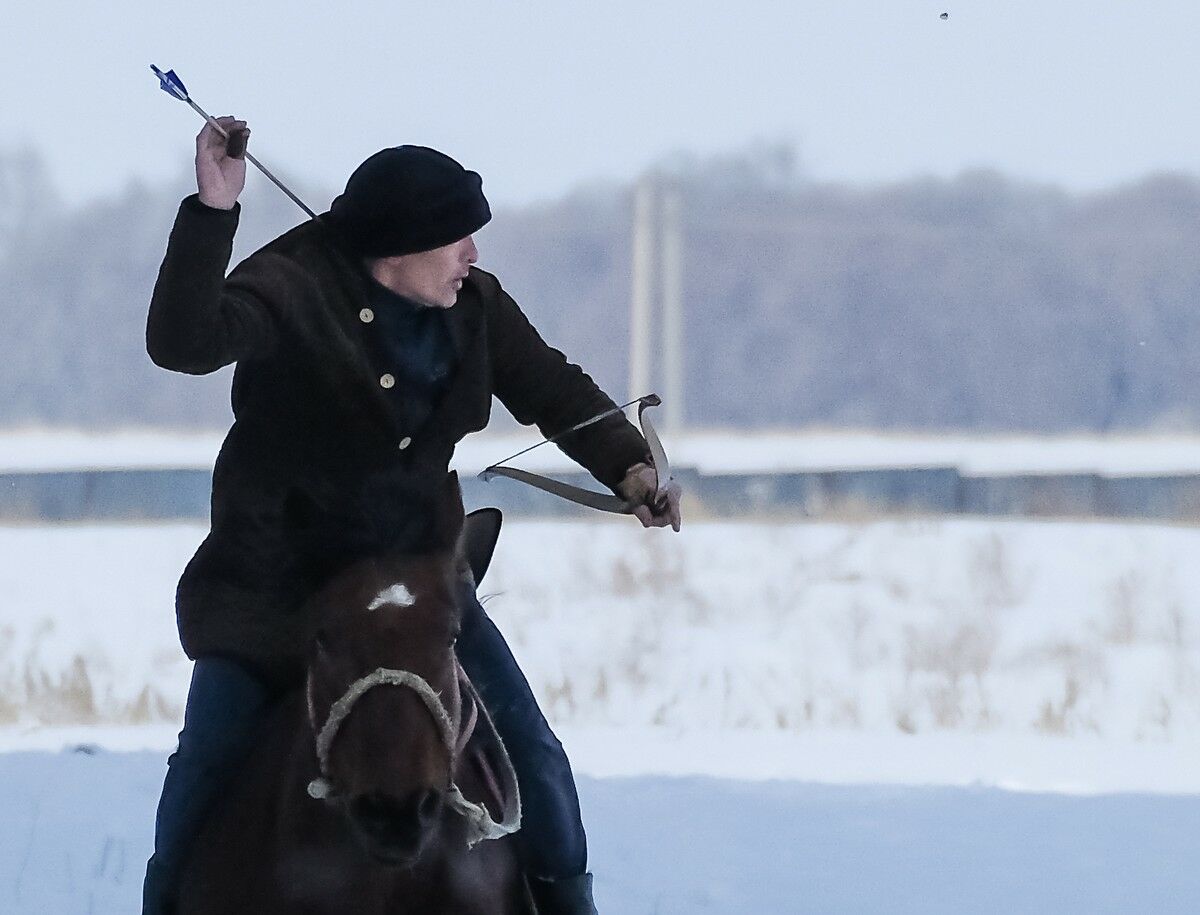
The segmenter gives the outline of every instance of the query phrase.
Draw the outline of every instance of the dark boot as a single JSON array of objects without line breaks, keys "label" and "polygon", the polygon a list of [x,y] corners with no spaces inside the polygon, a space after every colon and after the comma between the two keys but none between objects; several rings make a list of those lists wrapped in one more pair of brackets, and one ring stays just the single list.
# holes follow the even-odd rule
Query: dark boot
[{"label": "dark boot", "polygon": [[598,915],[593,899],[591,873],[587,873],[574,877],[551,879],[529,877],[528,882],[538,915]]},{"label": "dark boot", "polygon": [[144,879],[142,911],[143,915],[174,915],[176,910],[175,897],[175,882],[174,875],[169,874],[152,858],[148,863],[147,871]]}]

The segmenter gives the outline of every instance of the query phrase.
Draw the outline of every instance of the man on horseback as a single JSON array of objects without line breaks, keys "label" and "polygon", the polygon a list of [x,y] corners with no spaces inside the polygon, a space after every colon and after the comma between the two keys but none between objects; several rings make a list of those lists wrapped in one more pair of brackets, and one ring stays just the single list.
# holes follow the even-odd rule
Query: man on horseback
[{"label": "man on horseback", "polygon": [[[300,680],[316,623],[298,610],[340,568],[382,549],[421,543],[457,441],[486,426],[493,394],[521,421],[554,435],[615,406],[584,372],[544,342],[493,276],[474,267],[478,255],[472,235],[491,219],[479,176],[431,148],[404,146],[382,150],[358,167],[329,211],[284,234],[226,274],[245,176],[246,123],[224,118],[228,142],[210,124],[197,136],[197,192],[181,204],[150,304],[147,349],[158,366],[203,375],[236,361],[232,397],[235,419],[214,468],[211,532],[184,571],[176,598],[183,649],[196,661],[178,749],[169,762],[144,889],[144,913],[170,912],[187,847],[217,793],[248,753],[274,699]],[[571,768],[504,641],[470,593],[457,650],[464,669],[476,682],[516,767],[525,810],[520,849],[539,913],[594,913],[585,839]],[[660,503],[646,441],[619,413],[562,438],[559,446],[597,479],[632,503],[642,525],[679,527],[679,489],[673,483]]]}]

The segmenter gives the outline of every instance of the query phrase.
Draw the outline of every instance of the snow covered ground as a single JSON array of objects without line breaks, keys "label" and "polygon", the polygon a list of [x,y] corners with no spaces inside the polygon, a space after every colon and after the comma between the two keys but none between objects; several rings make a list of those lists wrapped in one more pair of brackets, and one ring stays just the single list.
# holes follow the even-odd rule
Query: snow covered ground
[{"label": "snow covered ground", "polygon": [[[680,535],[643,531],[630,522],[514,522],[507,526],[483,592],[583,777],[582,787],[602,900],[608,912],[1182,912],[1200,910],[1200,577],[1200,529],[1144,525],[919,519],[862,523],[693,523]],[[171,610],[175,579],[205,531],[196,525],[0,527],[0,751],[0,912],[131,911],[150,838],[153,806],[186,691],[188,666],[178,650]]]},{"label": "snow covered ground", "polygon": [[[580,779],[599,907],[607,915],[775,915],[787,913],[1079,913],[1194,913],[1200,900],[1200,872],[1196,867],[1200,798],[1127,795],[1092,797],[1012,793],[982,788],[835,786],[781,782],[745,783],[705,778]],[[136,910],[164,757],[150,753],[68,753],[0,753],[0,805],[6,821],[0,833],[0,911],[14,915],[122,915]]]},{"label": "snow covered ground", "polygon": [[[1200,732],[1200,564],[1200,529],[1140,525],[933,520],[862,523],[694,523],[679,536],[626,522],[518,522],[508,525],[482,591],[555,723],[568,727],[653,729],[674,735],[718,732],[799,735],[823,732],[916,735],[964,734],[1083,738],[1151,744],[1185,742]],[[196,525],[102,526],[0,527],[0,742],[20,746],[21,734],[45,725],[150,724],[177,720],[186,693],[188,666],[178,647],[171,608],[176,576],[205,532]]]}]

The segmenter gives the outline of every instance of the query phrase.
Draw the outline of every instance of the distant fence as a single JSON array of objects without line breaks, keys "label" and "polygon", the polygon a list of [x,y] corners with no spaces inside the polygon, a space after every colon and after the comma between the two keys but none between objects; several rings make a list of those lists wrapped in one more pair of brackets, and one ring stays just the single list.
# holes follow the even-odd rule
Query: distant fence
[{"label": "distant fence", "polygon": [[208,519],[212,472],[198,469],[138,469],[134,470],[98,470],[0,473],[0,521],[24,521],[127,520]]},{"label": "distant fence", "polygon": [[1095,517],[1200,522],[1200,474],[1129,476],[1110,476],[1092,473],[1058,473],[1007,475],[965,475],[955,468],[943,467],[737,475],[699,478],[698,496],[708,510],[721,514],[783,512],[809,517],[834,517],[865,513],[896,514],[949,514],[1030,517]]},{"label": "distant fence", "polygon": [[[969,476],[952,467],[813,471],[752,474],[704,474],[684,467],[675,471],[686,491],[693,517],[737,517],[771,515],[818,518],[905,514],[951,514],[1030,517],[1100,517],[1195,522],[1200,520],[1200,474],[1141,476],[1110,476],[1089,473]],[[211,473],[197,469],[149,469],[0,473],[0,522],[208,520]],[[506,479],[487,483],[466,476],[462,484],[468,509],[492,504],[515,517],[576,517],[588,511]],[[560,477],[583,486],[591,479],[582,473]]]}]

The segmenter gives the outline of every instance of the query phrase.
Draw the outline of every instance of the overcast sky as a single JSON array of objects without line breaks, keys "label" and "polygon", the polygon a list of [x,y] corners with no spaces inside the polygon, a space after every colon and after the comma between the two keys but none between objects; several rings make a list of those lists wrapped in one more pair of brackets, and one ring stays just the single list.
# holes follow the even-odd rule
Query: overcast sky
[{"label": "overcast sky", "polygon": [[1200,170],[1199,5],[1192,0],[1160,0],[1154,4],[1097,0],[833,0],[749,4],[610,0],[600,3],[489,0],[302,4],[272,0],[180,4],[73,0],[13,1],[0,15],[0,106],[6,126],[0,149],[29,145],[44,151],[64,197],[73,202],[120,189],[133,175],[159,180],[188,168],[199,117],[158,90],[148,64],[177,69],[195,99],[214,114],[236,113],[252,122],[252,151],[281,173],[317,186],[338,188],[357,162],[381,147],[407,142],[437,146],[483,174],[490,199],[501,205],[546,199],[595,180],[628,178],[672,152],[723,153],[763,140],[794,140],[806,173],[814,179],[876,182],[922,174],[952,175],[967,167],[992,166],[1021,177],[1090,189],[1119,183],[1158,169]]}]

